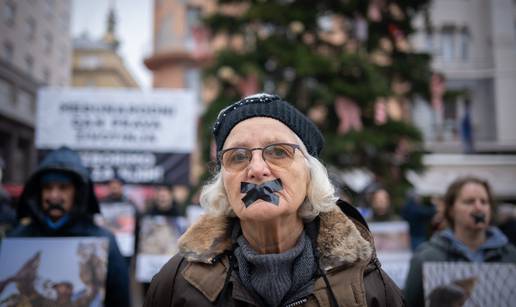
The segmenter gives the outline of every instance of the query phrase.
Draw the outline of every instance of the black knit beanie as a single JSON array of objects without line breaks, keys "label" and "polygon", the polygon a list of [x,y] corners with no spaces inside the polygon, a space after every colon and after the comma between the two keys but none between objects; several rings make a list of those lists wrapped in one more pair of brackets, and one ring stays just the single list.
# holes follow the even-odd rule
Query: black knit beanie
[{"label": "black knit beanie", "polygon": [[293,106],[279,97],[275,95],[261,93],[246,97],[232,104],[221,111],[218,116],[213,128],[213,132],[216,142],[217,152],[220,152],[228,135],[235,125],[244,120],[254,117],[268,117],[276,119],[280,121],[291,129],[301,139],[310,155],[317,157],[323,148],[324,140],[320,131],[313,122]]}]

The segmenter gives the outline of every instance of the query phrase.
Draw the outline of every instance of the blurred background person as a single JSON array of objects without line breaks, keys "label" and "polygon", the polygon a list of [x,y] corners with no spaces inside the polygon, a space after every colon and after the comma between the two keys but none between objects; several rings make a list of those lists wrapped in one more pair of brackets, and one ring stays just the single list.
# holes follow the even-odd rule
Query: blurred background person
[{"label": "blurred background person", "polygon": [[146,214],[151,215],[162,215],[170,217],[176,217],[181,215],[181,213],[176,202],[175,202],[172,190],[170,186],[164,183],[157,186],[156,189],[155,196],[149,201],[147,205]]},{"label": "blurred background person", "polygon": [[449,228],[435,234],[430,241],[422,244],[418,247],[411,260],[409,271],[404,288],[408,306],[424,306],[423,280],[422,269],[424,262],[433,261],[497,262],[510,263],[516,263],[516,247],[510,244],[506,236],[497,228],[489,225],[493,221],[494,207],[494,201],[490,186],[486,181],[475,177],[464,177],[456,180],[449,186],[444,196],[444,216],[447,221]]},{"label": "blurred background person", "polygon": [[402,219],[396,214],[395,215],[394,209],[391,203],[391,198],[389,192],[384,188],[380,186],[370,193],[368,197],[369,202],[369,206],[371,209],[371,215],[367,220],[371,222],[375,222],[398,221]]},{"label": "blurred background person", "polygon": [[107,184],[108,190],[108,194],[99,201],[103,204],[123,203],[132,205],[136,209],[135,203],[130,198],[125,195],[124,190],[125,182],[123,178],[116,171],[113,177],[109,180]]},{"label": "blurred background person", "polygon": [[407,199],[400,212],[403,219],[407,221],[409,225],[411,249],[414,250],[420,244],[428,240],[432,226],[432,220],[437,211],[433,203],[425,204],[420,196],[414,191],[410,191],[407,195]]},{"label": "blurred background person", "polygon": [[78,154],[67,147],[62,147],[49,153],[25,184],[17,209],[18,219],[30,217],[28,224],[21,224],[7,235],[10,237],[103,237],[108,238],[109,244],[105,301],[103,306],[130,306],[128,271],[114,237],[112,233],[107,230],[96,225],[93,220],[93,215],[99,212],[99,206],[88,171],[83,165]]}]

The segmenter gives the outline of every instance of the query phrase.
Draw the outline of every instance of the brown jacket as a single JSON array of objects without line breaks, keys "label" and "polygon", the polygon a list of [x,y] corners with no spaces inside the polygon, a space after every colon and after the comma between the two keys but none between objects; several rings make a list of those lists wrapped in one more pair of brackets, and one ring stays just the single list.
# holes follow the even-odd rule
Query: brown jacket
[{"label": "brown jacket", "polygon": [[[375,254],[371,236],[365,225],[346,215],[336,207],[333,211],[320,214],[320,223],[317,241],[321,267],[326,274],[339,306],[405,306],[401,292],[381,268]],[[153,279],[145,300],[144,307],[157,306],[216,306],[223,290],[229,264],[227,251],[231,249],[232,243],[229,235],[231,224],[230,219],[223,217],[204,216],[180,238],[180,252],[169,261]],[[241,285],[234,271],[229,281],[231,291],[226,296],[223,306],[258,306],[252,295]],[[291,306],[331,306],[327,286],[320,276],[315,282],[313,293]]]}]

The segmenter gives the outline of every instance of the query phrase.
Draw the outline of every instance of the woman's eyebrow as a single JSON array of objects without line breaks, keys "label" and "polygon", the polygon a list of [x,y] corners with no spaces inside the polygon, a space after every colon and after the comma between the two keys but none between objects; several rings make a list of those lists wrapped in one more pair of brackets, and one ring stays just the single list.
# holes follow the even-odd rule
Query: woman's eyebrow
[{"label": "woman's eyebrow", "polygon": [[[297,142],[293,141],[289,141],[284,138],[279,138],[275,137],[270,139],[265,139],[265,141],[261,142],[260,146],[257,147],[264,147],[272,144],[281,143],[293,143],[297,144]],[[233,143],[225,148],[223,149],[239,147],[247,148],[251,148],[250,143],[247,139],[242,141],[237,141]]]}]

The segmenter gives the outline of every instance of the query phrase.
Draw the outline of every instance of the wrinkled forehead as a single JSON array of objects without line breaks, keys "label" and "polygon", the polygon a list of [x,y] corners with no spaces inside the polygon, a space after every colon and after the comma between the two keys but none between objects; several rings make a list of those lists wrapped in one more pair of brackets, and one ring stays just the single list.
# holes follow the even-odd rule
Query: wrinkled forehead
[{"label": "wrinkled forehead", "polygon": [[254,117],[242,121],[235,125],[226,138],[223,148],[226,148],[240,146],[252,147],[257,146],[262,146],[274,143],[282,142],[291,143],[302,145],[300,138],[286,125],[280,121],[269,117]]}]

